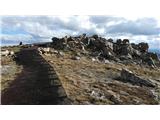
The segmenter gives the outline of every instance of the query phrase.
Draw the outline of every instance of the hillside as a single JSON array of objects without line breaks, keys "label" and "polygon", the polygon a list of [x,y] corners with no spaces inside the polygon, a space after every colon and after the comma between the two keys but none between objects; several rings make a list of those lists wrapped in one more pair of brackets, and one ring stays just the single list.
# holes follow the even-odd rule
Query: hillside
[{"label": "hillside", "polygon": [[[36,45],[37,51],[54,69],[60,80],[69,100],[71,101],[71,104],[98,104],[96,105],[103,104],[154,104],[160,104],[160,62],[156,53],[148,52],[149,46],[147,43],[131,44],[128,39],[120,40],[120,39],[115,42],[111,39],[108,40],[97,35],[89,36],[84,34],[76,37],[71,37],[58,38],[54,37],[52,38],[53,42],[26,46],[26,45],[20,46],[21,50],[25,48],[31,48]],[[4,82],[5,75],[2,74],[2,86],[5,86]],[[4,88],[2,90],[10,88],[8,86]],[[16,67],[19,67],[18,63]],[[13,82],[15,80],[12,78]],[[4,64],[1,65],[4,67]]]}]

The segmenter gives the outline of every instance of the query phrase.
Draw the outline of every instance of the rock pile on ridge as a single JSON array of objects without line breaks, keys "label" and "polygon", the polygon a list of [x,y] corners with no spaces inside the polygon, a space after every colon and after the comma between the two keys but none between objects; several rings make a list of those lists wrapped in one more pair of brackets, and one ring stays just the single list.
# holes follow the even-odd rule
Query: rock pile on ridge
[{"label": "rock pile on ridge", "polygon": [[95,34],[95,35],[90,36],[86,36],[86,34],[82,34],[82,35],[74,37],[70,36],[66,36],[62,38],[53,37],[52,40],[52,47],[59,50],[64,50],[81,51],[81,53],[86,53],[91,56],[94,57],[98,58],[100,60],[105,59],[112,60],[117,62],[128,63],[142,64],[147,65],[153,67],[159,66],[160,62],[159,61],[158,55],[155,53],[148,52],[149,46],[147,43],[142,42],[138,44],[130,43],[131,42],[127,39],[122,39],[124,40],[119,39],[118,38],[116,42],[113,41],[113,39],[106,39]]}]

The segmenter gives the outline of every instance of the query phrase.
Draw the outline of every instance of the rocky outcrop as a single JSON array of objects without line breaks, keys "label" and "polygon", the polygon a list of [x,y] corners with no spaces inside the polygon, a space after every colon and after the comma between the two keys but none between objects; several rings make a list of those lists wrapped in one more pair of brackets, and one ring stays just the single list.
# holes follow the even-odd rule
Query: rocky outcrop
[{"label": "rocky outcrop", "polygon": [[143,78],[133,73],[133,72],[126,69],[122,69],[121,74],[121,80],[127,82],[140,86],[152,87],[156,87],[155,86],[150,80],[146,79]]},{"label": "rocky outcrop", "polygon": [[[143,42],[138,44],[130,43],[129,39],[118,39],[115,43],[114,40],[110,38],[110,39],[103,38],[95,34],[95,35],[90,36],[86,36],[86,34],[81,34],[83,35],[73,37],[71,36],[66,36],[62,38],[58,38],[54,37],[52,39],[52,47],[56,49],[63,50],[70,50],[75,52],[78,51],[86,52],[87,50],[88,55],[92,55],[96,53],[96,55],[90,57],[95,57],[101,59],[106,59],[110,60],[119,61],[126,63],[126,60],[130,61],[131,63],[135,62],[147,65],[152,67],[156,67],[157,62],[159,64],[160,62],[158,58],[158,55],[154,53],[148,52],[149,46],[148,44]],[[143,62],[138,62],[141,61]]]}]

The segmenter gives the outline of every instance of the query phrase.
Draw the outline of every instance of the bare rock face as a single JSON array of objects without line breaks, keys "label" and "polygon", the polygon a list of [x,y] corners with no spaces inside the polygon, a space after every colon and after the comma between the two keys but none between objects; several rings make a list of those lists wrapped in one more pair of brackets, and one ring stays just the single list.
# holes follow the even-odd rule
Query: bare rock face
[{"label": "bare rock face", "polygon": [[121,80],[123,80],[130,83],[140,86],[153,87],[155,87],[155,85],[150,81],[146,79],[144,79],[141,77],[126,69],[122,69],[121,74]]}]

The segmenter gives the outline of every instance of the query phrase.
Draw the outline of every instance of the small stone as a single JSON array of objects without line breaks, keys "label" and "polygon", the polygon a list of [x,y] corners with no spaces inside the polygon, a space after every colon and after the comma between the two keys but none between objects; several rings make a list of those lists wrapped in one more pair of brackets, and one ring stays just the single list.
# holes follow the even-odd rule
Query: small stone
[{"label": "small stone", "polygon": [[74,60],[80,60],[80,57],[79,56],[75,56],[71,58]]},{"label": "small stone", "polygon": [[109,64],[110,63],[109,60],[104,60],[105,65],[106,64]]},{"label": "small stone", "polygon": [[95,58],[91,58],[92,62],[95,62],[97,60]]},{"label": "small stone", "polygon": [[128,96],[129,94],[128,93],[124,91],[120,91],[120,94],[123,95]]}]

